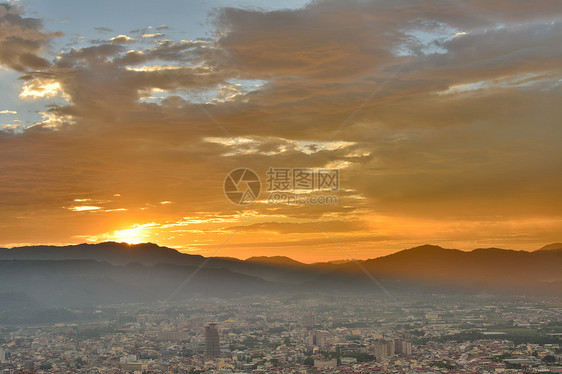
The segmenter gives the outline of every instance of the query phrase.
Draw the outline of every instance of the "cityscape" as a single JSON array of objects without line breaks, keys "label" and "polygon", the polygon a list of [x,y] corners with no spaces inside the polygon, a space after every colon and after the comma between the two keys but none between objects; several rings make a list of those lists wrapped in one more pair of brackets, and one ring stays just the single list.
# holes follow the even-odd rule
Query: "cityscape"
[{"label": "cityscape", "polygon": [[229,300],[209,299],[192,300],[186,304],[145,306],[129,305],[70,310],[76,320],[37,326],[3,326],[1,330],[0,367],[2,373],[308,373],[408,373],[417,372],[440,373],[496,373],[500,372],[561,373],[562,302],[558,297],[541,301],[537,299],[479,294],[469,298],[463,295],[403,295],[395,300],[387,300],[383,294],[359,295],[327,293],[286,295],[278,297],[249,297]]},{"label": "cityscape", "polygon": [[403,373],[457,374],[562,373],[562,0],[0,0],[0,374],[336,374]]}]

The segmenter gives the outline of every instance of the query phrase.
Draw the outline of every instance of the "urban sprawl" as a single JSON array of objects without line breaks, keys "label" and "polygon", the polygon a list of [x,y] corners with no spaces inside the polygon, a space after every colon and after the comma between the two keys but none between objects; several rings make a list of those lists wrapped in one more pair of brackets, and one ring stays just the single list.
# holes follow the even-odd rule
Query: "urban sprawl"
[{"label": "urban sprawl", "polygon": [[562,353],[559,345],[562,334],[562,305],[559,300],[541,300],[487,295],[457,296],[446,295],[405,296],[390,299],[380,295],[319,295],[303,294],[233,298],[228,300],[199,298],[180,303],[147,306],[137,305],[123,305],[49,311],[56,318],[58,313],[65,317],[63,321],[20,324],[0,324],[0,373],[191,373],[513,373],[562,373]]}]

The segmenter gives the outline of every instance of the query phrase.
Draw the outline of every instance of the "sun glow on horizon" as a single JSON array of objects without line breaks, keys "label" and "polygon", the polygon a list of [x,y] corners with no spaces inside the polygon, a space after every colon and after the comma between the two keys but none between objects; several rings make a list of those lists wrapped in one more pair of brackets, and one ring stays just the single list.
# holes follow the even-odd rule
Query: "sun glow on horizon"
[{"label": "sun glow on horizon", "polygon": [[135,226],[128,229],[114,231],[113,236],[113,240],[120,242],[124,242],[130,244],[138,244],[142,243],[145,239],[145,234],[142,226]]}]

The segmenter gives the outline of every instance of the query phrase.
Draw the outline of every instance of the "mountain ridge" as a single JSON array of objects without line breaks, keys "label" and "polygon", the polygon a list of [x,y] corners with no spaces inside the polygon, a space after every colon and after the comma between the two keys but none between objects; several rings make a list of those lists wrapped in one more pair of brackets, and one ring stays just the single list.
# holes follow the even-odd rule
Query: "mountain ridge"
[{"label": "mountain ridge", "polygon": [[295,266],[299,267],[307,264],[303,263],[295,260],[289,257],[285,256],[253,256],[245,260],[245,262],[250,262],[254,263],[267,264],[283,265],[290,266]]},{"label": "mountain ridge", "polygon": [[[137,257],[140,253],[146,255],[156,253],[169,256],[188,256],[194,259],[205,260],[205,256],[181,252],[180,250],[164,246],[149,242],[145,243],[131,244],[123,242],[108,241],[99,243],[85,243],[61,246],[53,245],[39,245],[11,247],[11,248],[0,247],[0,260],[7,252],[11,256],[16,250],[18,253],[17,259],[30,258],[39,259],[42,257],[52,259],[52,255],[58,252],[60,258],[64,255],[71,256],[76,259],[81,258],[89,259],[92,257],[91,249],[95,249],[98,255],[108,253],[107,249],[120,249],[126,252],[134,253]],[[477,248],[470,250],[464,250],[445,248],[437,245],[425,244],[397,251],[388,255],[365,259],[360,261],[370,261],[402,253],[436,252],[449,251],[453,251],[469,253],[476,251],[500,251],[523,252],[532,253],[532,252],[552,250],[562,250],[562,243],[553,243],[534,250],[515,250],[495,247],[481,248]],[[248,262],[275,265],[293,264],[298,265],[333,264],[337,264],[353,262],[353,260],[344,260],[346,259],[308,263],[304,263],[287,256],[277,255],[275,256],[253,256],[246,259],[241,259],[233,257],[212,257],[213,259],[236,262]],[[23,252],[27,252],[25,256],[19,256]],[[48,252],[50,253],[40,253],[35,251]],[[116,252],[108,252],[114,254]]]},{"label": "mountain ridge", "polygon": [[[259,256],[243,260],[221,257],[206,258],[199,255],[188,254],[152,243],[130,245],[125,243],[107,242],[95,244],[83,244],[71,246],[31,246],[0,249],[0,262],[3,267],[9,262],[15,266],[18,261],[29,261],[28,266],[38,266],[39,261],[93,261],[117,267],[142,271],[148,274],[159,266],[179,266],[182,270],[200,268],[224,278],[226,283],[235,274],[262,280],[269,285],[282,285],[316,291],[333,288],[352,289],[372,278],[392,284],[438,287],[445,285],[452,288],[507,292],[541,292],[562,281],[562,249],[537,250],[532,252],[493,248],[478,248],[471,251],[444,248],[427,244],[402,250],[392,254],[366,260],[304,264],[285,256]],[[162,279],[168,279],[162,273]],[[54,279],[59,275],[53,273]]]},{"label": "mountain ridge", "polygon": [[538,251],[556,250],[561,250],[562,248],[562,243],[553,243],[544,246],[537,250]]}]

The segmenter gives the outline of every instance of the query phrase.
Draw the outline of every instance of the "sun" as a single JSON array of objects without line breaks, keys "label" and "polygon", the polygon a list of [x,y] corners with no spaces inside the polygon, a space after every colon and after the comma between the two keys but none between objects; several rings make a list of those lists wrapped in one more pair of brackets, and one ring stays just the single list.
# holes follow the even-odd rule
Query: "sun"
[{"label": "sun", "polygon": [[120,242],[124,242],[130,244],[138,244],[143,242],[144,234],[142,226],[136,226],[131,228],[122,230],[118,230],[114,231],[113,236],[113,240]]}]

